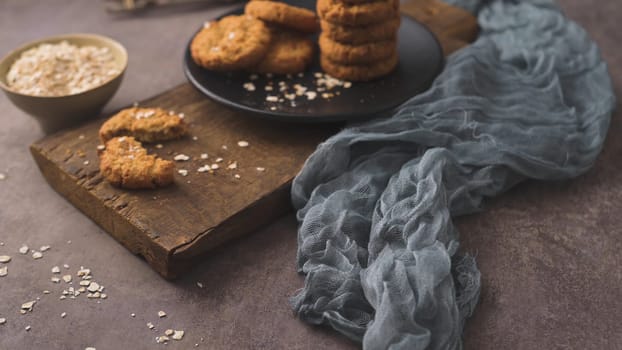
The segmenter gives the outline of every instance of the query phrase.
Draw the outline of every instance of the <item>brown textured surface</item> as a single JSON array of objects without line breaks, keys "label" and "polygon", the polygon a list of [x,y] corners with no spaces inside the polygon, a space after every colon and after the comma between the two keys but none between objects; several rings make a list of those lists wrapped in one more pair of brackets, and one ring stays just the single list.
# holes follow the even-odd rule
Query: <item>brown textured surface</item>
[{"label": "brown textured surface", "polygon": [[381,22],[394,17],[398,9],[399,4],[399,0],[381,0],[374,2],[355,4],[347,4],[334,0],[317,0],[317,12],[321,19],[339,24],[356,26],[367,25]]},{"label": "brown textured surface", "polygon": [[[357,349],[356,345],[330,331],[305,325],[293,317],[286,300],[303,282],[295,272],[296,224],[292,215],[251,236],[229,244],[180,281],[166,282],[57,194],[45,182],[28,152],[28,145],[43,135],[33,120],[17,110],[2,95],[0,123],[0,171],[9,177],[0,183],[0,241],[5,243],[0,252],[12,255],[8,276],[0,279],[0,317],[8,317],[8,323],[0,327],[0,349],[82,349],[89,345],[102,349],[188,349],[204,338],[198,349]],[[622,104],[618,103],[607,144],[594,169],[578,180],[554,184],[526,183],[487,205],[488,211],[458,221],[465,249],[477,253],[483,277],[482,301],[466,328],[465,350],[529,349],[617,349],[622,342],[620,327],[622,276],[621,238],[622,148],[620,114]],[[52,2],[25,2],[21,0],[0,0],[0,52],[4,52],[28,40],[51,34],[72,31],[97,32],[115,37],[129,48],[130,63],[124,83],[108,108],[109,112],[154,95],[185,81],[179,65],[187,38],[202,21],[224,10],[158,11],[137,19],[108,17],[95,2],[60,0]],[[596,4],[582,0],[559,0],[566,13],[586,27],[599,44],[611,70],[617,92],[622,88],[622,33],[617,29],[622,13],[618,0],[602,0]],[[64,263],[89,266],[99,282],[106,286],[109,298],[100,305],[83,300],[59,302],[57,288],[49,284],[50,266]],[[156,345],[153,338],[168,327],[187,330],[183,341],[165,346]],[[33,246],[52,244],[52,250],[36,262],[15,252],[23,242]],[[56,293],[42,299],[31,314],[22,317],[16,312],[20,304],[35,297],[45,288]],[[169,316],[158,321],[156,311],[165,310]],[[158,332],[148,330],[145,322],[155,322]],[[158,33],[152,40],[145,40],[145,33]],[[201,281],[206,288],[196,288],[195,281]],[[23,331],[26,325],[33,326],[30,332]],[[68,314],[64,320],[59,317],[62,311]],[[169,53],[162,56],[162,47]]]},{"label": "brown textured surface", "polygon": [[[335,126],[311,126],[272,123],[248,117],[244,113],[227,108],[207,98],[188,84],[183,84],[167,92],[142,102],[141,106],[151,108],[158,107],[185,115],[183,119],[188,126],[188,136],[165,142],[160,150],[151,145],[148,152],[166,160],[173,160],[175,155],[183,154],[191,158],[187,161],[177,162],[177,169],[187,169],[187,177],[175,172],[174,185],[151,191],[127,191],[110,185],[97,170],[96,146],[100,143],[98,133],[104,120],[95,120],[79,127],[53,134],[31,145],[32,154],[50,185],[131,251],[144,257],[155,270],[167,278],[175,278],[197,263],[207,251],[222,243],[251,232],[290,211],[288,186],[317,144],[335,132]],[[124,184],[129,188],[145,187],[142,180],[125,178]],[[218,164],[219,168],[212,174],[197,170],[205,165]],[[120,175],[115,167],[108,167],[107,175]],[[123,167],[137,173],[142,173],[142,167]],[[243,148],[237,145],[240,140],[248,142],[250,146]],[[238,162],[235,170],[226,169],[231,162]],[[207,160],[199,159],[202,152],[210,155]],[[257,171],[256,167],[265,167],[265,172]],[[219,164],[216,158],[224,158]]]},{"label": "brown textured surface", "polygon": [[389,57],[396,54],[397,44],[397,40],[388,40],[378,41],[362,44],[355,45],[343,44],[331,39],[327,33],[322,33],[319,38],[318,43],[322,54],[334,62],[347,65],[350,64],[370,64],[371,67],[376,62],[385,60]]},{"label": "brown textured surface", "polygon": [[279,25],[289,29],[300,31],[306,33],[316,33],[319,29],[319,25],[316,13],[307,9],[289,5],[284,3],[269,1],[250,1],[245,8],[245,13],[270,23]]}]

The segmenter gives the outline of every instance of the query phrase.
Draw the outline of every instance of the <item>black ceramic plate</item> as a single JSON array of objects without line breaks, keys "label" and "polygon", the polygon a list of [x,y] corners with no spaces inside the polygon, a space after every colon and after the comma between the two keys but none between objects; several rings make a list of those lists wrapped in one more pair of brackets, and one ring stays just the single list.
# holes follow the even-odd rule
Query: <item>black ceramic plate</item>
[{"label": "black ceramic plate", "polygon": [[[282,76],[267,77],[261,76],[252,82],[256,91],[247,91],[243,85],[251,81],[249,73],[224,73],[209,71],[195,64],[190,55],[189,42],[184,58],[184,71],[190,82],[201,92],[217,101],[234,108],[250,112],[254,116],[294,122],[334,122],[359,120],[387,114],[411,97],[426,90],[443,68],[444,60],[442,50],[434,35],[425,27],[411,18],[403,15],[399,35],[399,48],[400,62],[396,70],[388,76],[372,82],[360,83],[353,83],[349,89],[339,88],[333,91],[340,91],[339,95],[325,100],[320,91],[315,99],[310,100],[305,96],[299,96],[294,100],[283,99],[279,102],[269,102],[267,96],[283,95],[278,93],[279,82],[283,81],[288,86],[299,84],[315,91],[315,72],[322,72],[317,59],[303,77],[295,76],[289,78]],[[311,9],[315,7],[315,0],[287,0],[286,2]],[[273,84],[274,91],[265,91],[265,87],[270,80]],[[241,14],[244,8],[240,8],[224,15]]]}]

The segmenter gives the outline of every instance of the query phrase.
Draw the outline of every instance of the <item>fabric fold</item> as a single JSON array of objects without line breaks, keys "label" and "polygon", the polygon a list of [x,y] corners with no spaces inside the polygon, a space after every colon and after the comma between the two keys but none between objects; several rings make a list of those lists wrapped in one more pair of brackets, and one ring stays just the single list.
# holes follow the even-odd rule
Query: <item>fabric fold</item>
[{"label": "fabric fold", "polygon": [[552,1],[532,0],[519,2],[497,1],[479,2],[465,1],[465,6],[479,9],[480,36],[476,42],[449,57],[446,67],[429,90],[405,103],[393,117],[369,122],[347,128],[320,145],[293,182],[292,197],[299,222],[297,263],[299,272],[306,274],[305,286],[291,301],[300,318],[312,324],[326,324],[362,344],[364,349],[460,349],[463,325],[474,309],[479,295],[480,275],[473,256],[458,254],[459,236],[451,217],[477,212],[485,198],[498,195],[525,179],[552,180],[568,179],[584,173],[592,166],[602,147],[615,101],[607,69],[595,45],[578,25],[564,17]]}]

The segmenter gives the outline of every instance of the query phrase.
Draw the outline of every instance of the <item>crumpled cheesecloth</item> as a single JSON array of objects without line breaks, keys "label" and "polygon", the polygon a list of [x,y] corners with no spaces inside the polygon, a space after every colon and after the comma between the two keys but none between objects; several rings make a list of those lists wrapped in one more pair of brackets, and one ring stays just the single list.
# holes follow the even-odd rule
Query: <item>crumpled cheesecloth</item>
[{"label": "crumpled cheesecloth", "polygon": [[362,344],[363,349],[462,349],[462,327],[479,302],[480,276],[474,257],[458,253],[459,235],[452,223],[452,217],[477,212],[485,198],[498,195],[525,179],[558,180],[576,177],[590,168],[601,150],[607,131],[615,100],[608,72],[596,46],[581,27],[566,18],[551,0],[495,1],[453,0],[477,13],[481,34],[476,42],[450,56],[444,70],[428,91],[409,100],[390,118],[370,121],[344,129],[317,148],[293,183],[292,196],[299,222],[297,263],[299,272],[306,275],[305,285],[292,300],[294,310],[305,322],[327,325]]}]

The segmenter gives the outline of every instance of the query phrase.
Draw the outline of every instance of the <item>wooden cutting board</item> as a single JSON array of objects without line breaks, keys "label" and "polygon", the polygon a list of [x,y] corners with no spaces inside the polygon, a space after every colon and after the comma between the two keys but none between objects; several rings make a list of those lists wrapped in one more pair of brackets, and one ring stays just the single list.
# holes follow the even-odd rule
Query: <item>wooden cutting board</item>
[{"label": "wooden cutting board", "polygon": [[[143,191],[126,191],[111,186],[99,175],[97,154],[98,130],[104,119],[96,120],[74,129],[60,132],[42,139],[31,146],[31,153],[49,184],[133,253],[143,256],[150,265],[165,278],[174,278],[190,268],[212,249],[229,240],[254,231],[292,210],[289,195],[291,182],[309,156],[319,143],[338,131],[338,126],[294,125],[255,119],[242,112],[231,110],[207,98],[187,83],[140,103],[141,106],[155,106],[184,113],[191,126],[191,137],[166,143],[162,148],[151,147],[149,151],[168,159],[180,153],[190,156],[192,160],[177,163],[177,168],[189,170],[187,176],[177,175],[175,185],[163,189]],[[402,11],[427,25],[438,36],[446,55],[466,45],[477,36],[476,19],[465,11],[434,0],[411,0],[402,4]],[[220,169],[213,174],[196,172],[201,165],[214,163],[217,158],[223,158]],[[236,161],[239,168],[232,170],[224,169],[228,163]],[[249,147],[238,147],[239,140],[248,141]],[[204,152],[210,156],[208,160],[199,159]]]}]

